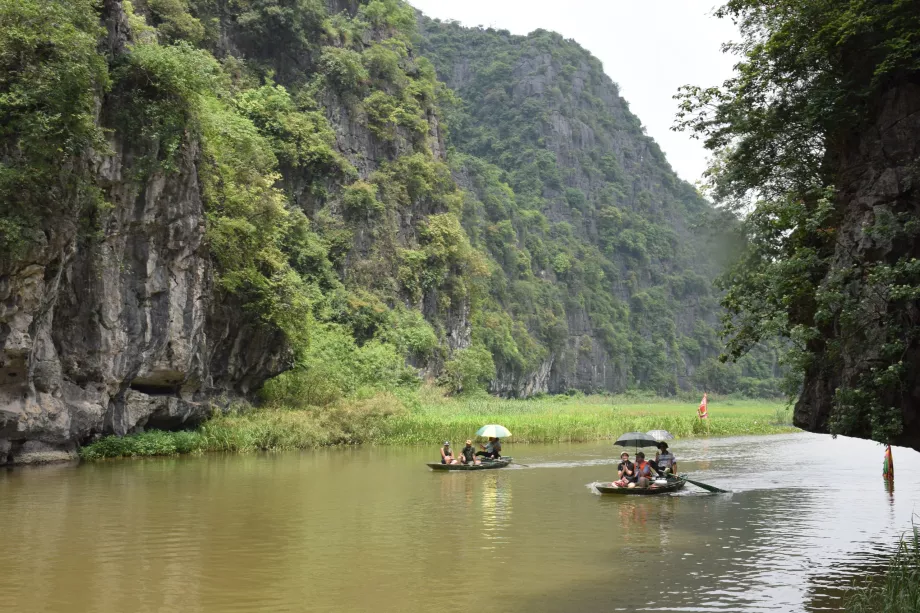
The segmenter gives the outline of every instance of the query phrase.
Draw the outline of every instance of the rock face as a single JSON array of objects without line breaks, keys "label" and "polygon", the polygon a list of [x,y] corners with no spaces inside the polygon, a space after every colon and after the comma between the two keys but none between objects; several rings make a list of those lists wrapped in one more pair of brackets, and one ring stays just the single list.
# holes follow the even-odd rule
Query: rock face
[{"label": "rock face", "polygon": [[[111,207],[104,215],[101,240],[83,238],[75,220],[61,219],[45,230],[46,241],[19,261],[0,265],[0,464],[60,460],[74,456],[76,443],[102,433],[123,434],[147,427],[174,428],[200,420],[227,400],[249,397],[264,381],[287,368],[290,356],[282,335],[249,317],[233,300],[214,290],[212,265],[203,241],[205,218],[198,182],[198,148],[189,141],[177,171],[168,178],[156,174],[140,184],[132,177],[133,151],[120,137],[112,137],[112,155],[91,159]],[[120,2],[105,2],[109,47],[114,57],[124,49],[127,27]],[[103,102],[99,116],[104,118],[108,110]]]},{"label": "rock face", "polygon": [[[709,248],[697,249],[693,244],[706,241],[706,219],[711,209],[690,185],[678,179],[655,142],[644,133],[640,123],[598,61],[575,43],[539,29],[525,37],[491,29],[466,28],[421,17],[422,54],[432,59],[440,78],[466,102],[470,134],[452,134],[453,144],[459,151],[491,162],[507,174],[505,179],[518,194],[527,194],[528,206],[540,211],[551,226],[570,228],[582,250],[602,254],[605,278],[591,289],[614,297],[616,307],[601,308],[574,282],[545,265],[533,267],[537,281],[565,288],[565,339],[551,347],[549,357],[523,373],[500,364],[490,391],[506,396],[524,396],[537,392],[561,393],[569,390],[621,392],[629,387],[656,387],[662,394],[689,388],[696,366],[719,352],[716,347],[697,348],[717,335],[718,299],[708,288],[719,267]],[[628,218],[636,221],[643,241],[654,233],[668,236],[669,246],[636,256],[622,233]],[[640,315],[632,300],[650,289],[664,309]],[[701,289],[678,293],[672,280],[689,271],[699,275]],[[667,374],[667,382],[650,385],[647,364],[657,361]],[[531,160],[516,158],[516,149],[526,147],[534,156],[548,154],[524,173]],[[531,230],[516,226],[519,251],[533,253],[523,236]],[[693,355],[680,349],[685,339],[698,350]],[[461,174],[457,181],[467,189],[476,182]],[[618,325],[619,340],[611,343],[610,324]],[[551,232],[540,237],[547,243],[560,239]],[[515,279],[514,266],[505,266],[510,281]],[[619,321],[609,312],[620,309]]]},{"label": "rock face", "polygon": [[[893,263],[900,257],[920,258],[920,240],[915,236],[895,239],[890,235],[870,231],[872,227],[885,219],[904,215],[916,220],[920,215],[920,84],[902,83],[889,89],[877,102],[874,120],[867,123],[868,127],[846,141],[836,162],[838,170],[837,207],[842,213],[835,251],[828,278],[859,263],[885,262]],[[867,320],[858,336],[842,338],[836,329],[825,330],[826,343],[842,343],[844,368],[825,368],[820,357],[806,374],[803,391],[795,408],[794,425],[813,432],[827,432],[837,389],[856,385],[856,379],[876,357],[867,351],[867,347],[880,347],[880,342],[860,342],[864,339],[883,339],[885,332],[875,320]],[[906,390],[887,399],[889,405],[902,410],[904,430],[892,443],[920,449],[920,346],[915,338],[909,341],[901,361],[908,365]],[[907,325],[915,328],[920,325],[920,303],[896,304],[888,297],[881,298],[875,287],[863,282],[858,289],[863,300],[875,303],[879,313],[883,314],[895,309],[902,313]]]}]

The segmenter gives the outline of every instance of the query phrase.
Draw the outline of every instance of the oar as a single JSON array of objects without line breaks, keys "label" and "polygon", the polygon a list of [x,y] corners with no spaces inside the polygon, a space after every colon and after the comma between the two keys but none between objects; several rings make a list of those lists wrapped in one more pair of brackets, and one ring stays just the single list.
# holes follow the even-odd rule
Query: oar
[{"label": "oar", "polygon": [[698,481],[692,480],[683,475],[679,476],[686,481],[703,489],[709,491],[713,493],[730,493],[729,491],[718,488]]}]

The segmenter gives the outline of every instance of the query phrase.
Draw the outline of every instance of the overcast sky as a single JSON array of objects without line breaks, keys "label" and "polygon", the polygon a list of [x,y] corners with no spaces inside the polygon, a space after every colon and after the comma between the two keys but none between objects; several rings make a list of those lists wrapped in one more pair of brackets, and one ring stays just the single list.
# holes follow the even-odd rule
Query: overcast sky
[{"label": "overcast sky", "polygon": [[712,14],[720,0],[516,0],[408,0],[430,17],[456,20],[467,26],[483,26],[509,30],[515,34],[526,34],[539,28],[555,31],[575,40],[603,62],[605,72],[620,86],[622,95],[664,151],[671,165],[682,178],[695,183],[705,168],[707,155],[701,144],[684,133],[670,131],[676,112],[676,102],[672,97],[680,85],[691,84],[705,86],[718,85],[731,74],[734,58],[721,52],[720,43],[738,38],[737,30],[729,20],[715,18]]}]

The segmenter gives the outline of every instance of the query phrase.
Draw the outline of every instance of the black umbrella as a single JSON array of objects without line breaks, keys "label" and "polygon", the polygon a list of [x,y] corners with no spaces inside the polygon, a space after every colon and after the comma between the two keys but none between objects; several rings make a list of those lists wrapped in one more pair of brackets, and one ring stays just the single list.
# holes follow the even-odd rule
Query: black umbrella
[{"label": "black umbrella", "polygon": [[657,446],[657,441],[652,437],[647,434],[640,432],[629,432],[620,436],[614,444],[623,447],[633,446],[637,449],[640,447],[653,447]]},{"label": "black umbrella", "polygon": [[672,434],[665,430],[653,430],[646,433],[658,441],[671,440],[675,438]]}]

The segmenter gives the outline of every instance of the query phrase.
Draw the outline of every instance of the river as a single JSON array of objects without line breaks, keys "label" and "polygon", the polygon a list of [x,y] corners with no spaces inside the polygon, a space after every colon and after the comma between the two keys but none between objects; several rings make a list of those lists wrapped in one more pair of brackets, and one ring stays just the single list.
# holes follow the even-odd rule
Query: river
[{"label": "river", "polygon": [[613,478],[616,449],[609,444],[504,446],[524,466],[472,473],[432,473],[422,463],[438,456],[437,447],[334,449],[297,453],[157,459],[0,470],[0,610],[18,612],[97,612],[101,613],[283,611],[471,611],[538,613],[564,611],[813,611],[838,609],[840,589],[890,553],[920,507],[920,453],[895,448],[896,490],[888,493],[880,476],[883,448],[871,442],[806,434],[672,442],[683,472],[733,492],[728,495],[705,494],[691,486],[678,495],[650,498],[597,496],[587,484]]}]

